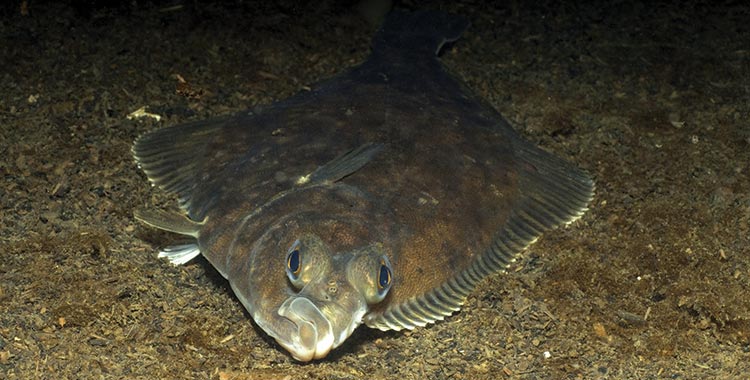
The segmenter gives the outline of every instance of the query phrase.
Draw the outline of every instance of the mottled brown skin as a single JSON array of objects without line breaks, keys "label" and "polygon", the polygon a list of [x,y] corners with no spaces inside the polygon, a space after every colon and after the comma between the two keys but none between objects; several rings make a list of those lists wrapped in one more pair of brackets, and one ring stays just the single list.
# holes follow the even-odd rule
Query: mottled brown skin
[{"label": "mottled brown skin", "polygon": [[[445,39],[455,39],[466,24],[456,20],[444,36],[379,33],[376,37],[372,56],[363,64],[292,98],[232,117],[195,123],[158,131],[175,138],[175,149],[191,150],[190,158],[179,165],[189,172],[190,184],[177,190],[190,219],[205,222],[198,235],[199,250],[230,282],[249,310],[273,315],[283,302],[300,291],[289,284],[284,263],[294,240],[307,234],[318,236],[332,257],[343,257],[353,251],[370,249],[389,258],[394,278],[390,290],[381,302],[368,305],[363,322],[379,328],[408,328],[441,319],[459,306],[467,292],[463,288],[454,301],[444,302],[440,293],[435,304],[446,303],[439,315],[406,314],[399,320],[383,314],[429,293],[465,272],[485,253],[516,212],[529,204],[529,195],[547,196],[544,181],[529,179],[542,176],[536,167],[540,162],[564,188],[576,194],[546,197],[544,201],[564,216],[538,223],[527,238],[519,239],[512,254],[516,254],[544,230],[573,219],[587,204],[593,185],[580,171],[523,141],[497,112],[473,96],[442,67],[434,53]],[[368,144],[382,146],[365,165],[341,178],[326,178],[309,182],[299,181],[341,155]],[[363,303],[347,298],[352,286],[339,271],[318,294],[346,309]],[[155,181],[160,186],[169,180]]]},{"label": "mottled brown skin", "polygon": [[[444,282],[447,277],[466,267],[488,246],[498,227],[504,224],[519,189],[516,180],[518,174],[513,155],[512,131],[497,114],[466,98],[463,89],[445,73],[436,58],[411,63],[407,66],[388,65],[386,56],[356,69],[351,73],[287,101],[295,106],[274,105],[278,112],[265,111],[264,116],[233,119],[214,134],[207,149],[213,158],[205,162],[203,185],[193,198],[193,203],[212,205],[189,215],[196,221],[208,216],[210,222],[198,241],[207,258],[223,272],[229,271],[225,264],[230,240],[212,233],[211,225],[222,232],[281,191],[294,187],[294,181],[336,157],[367,142],[382,142],[386,148],[363,168],[342,180],[285,202],[268,214],[268,224],[280,215],[309,210],[311,217],[350,218],[364,226],[351,226],[344,223],[315,223],[314,229],[336,251],[371,242],[376,237],[386,248],[396,273],[393,289],[375,311],[422,293]],[[362,194],[350,195],[348,206],[329,196],[334,188],[356,187]],[[287,278],[282,270],[274,270],[276,261],[257,263],[278,276],[272,281],[283,286]],[[259,220],[242,238],[250,242],[268,227]],[[238,152],[245,152],[240,165],[233,166],[219,157],[235,160]],[[235,256],[248,251],[239,250],[229,261],[250,262]],[[414,94],[412,86],[418,86],[420,94]]]}]

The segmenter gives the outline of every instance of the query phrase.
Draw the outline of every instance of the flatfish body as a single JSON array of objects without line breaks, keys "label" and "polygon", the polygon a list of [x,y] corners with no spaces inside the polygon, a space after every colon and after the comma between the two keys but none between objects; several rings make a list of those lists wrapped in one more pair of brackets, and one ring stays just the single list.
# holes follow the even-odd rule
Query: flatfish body
[{"label": "flatfish body", "polygon": [[226,279],[258,325],[300,362],[320,358],[341,344],[360,323],[383,330],[410,329],[440,320],[459,309],[469,294],[485,276],[502,270],[545,231],[581,217],[593,195],[593,182],[585,172],[521,139],[500,114],[470,92],[461,82],[446,72],[436,56],[443,44],[457,39],[469,23],[460,18],[436,12],[398,13],[391,13],[374,37],[372,54],[366,62],[290,98],[234,115],[170,127],[145,134],[136,140],[132,153],[153,184],[177,196],[184,216],[154,210],[137,212],[135,217],[155,227],[195,237],[195,244],[167,248],[161,253],[175,263],[183,263],[201,253]]}]

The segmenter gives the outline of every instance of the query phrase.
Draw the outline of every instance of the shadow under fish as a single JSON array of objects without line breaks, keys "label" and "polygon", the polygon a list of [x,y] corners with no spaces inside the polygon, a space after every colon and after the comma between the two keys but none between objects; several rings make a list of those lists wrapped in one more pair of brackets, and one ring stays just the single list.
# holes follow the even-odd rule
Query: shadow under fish
[{"label": "shadow under fish", "polygon": [[585,172],[523,140],[500,115],[444,70],[436,55],[447,41],[455,41],[468,25],[463,18],[430,11],[410,13],[392,12],[373,38],[371,55],[364,63],[293,97],[248,112],[160,129],[137,138],[132,149],[136,160],[153,184],[177,196],[183,215],[151,210],[136,211],[136,218],[154,227],[194,237],[196,243],[163,249],[160,255],[179,265],[201,254],[223,275],[257,324],[300,362],[322,358],[345,341],[359,324],[383,330],[410,329],[440,320],[459,309],[468,295],[484,277],[504,269],[543,232],[581,217],[593,196],[594,183]]}]

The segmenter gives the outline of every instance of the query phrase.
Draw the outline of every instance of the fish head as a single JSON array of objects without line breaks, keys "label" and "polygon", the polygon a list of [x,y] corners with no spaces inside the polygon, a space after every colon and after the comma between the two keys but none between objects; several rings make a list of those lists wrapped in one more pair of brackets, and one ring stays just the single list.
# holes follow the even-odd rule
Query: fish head
[{"label": "fish head", "polygon": [[253,317],[256,324],[272,337],[298,361],[308,361],[325,357],[330,351],[343,343],[362,322],[370,307],[385,300],[393,282],[393,271],[386,250],[381,243],[373,242],[345,245],[349,249],[337,250],[343,246],[331,241],[330,234],[324,239],[320,228],[316,231],[288,227],[290,223],[283,223],[278,228],[255,245],[254,261],[263,256],[263,261],[248,267],[249,276],[242,279],[230,279],[233,289]]},{"label": "fish head", "polygon": [[392,272],[389,260],[379,245],[374,244],[351,251],[331,255],[322,239],[316,235],[308,234],[296,240],[288,250],[285,261],[285,270],[290,284],[297,292],[285,300],[276,313],[281,317],[295,326],[287,336],[275,336],[276,340],[299,360],[306,360],[322,358],[333,348],[338,346],[349,337],[356,327],[360,325],[369,306],[383,300],[387,294],[392,282]]}]

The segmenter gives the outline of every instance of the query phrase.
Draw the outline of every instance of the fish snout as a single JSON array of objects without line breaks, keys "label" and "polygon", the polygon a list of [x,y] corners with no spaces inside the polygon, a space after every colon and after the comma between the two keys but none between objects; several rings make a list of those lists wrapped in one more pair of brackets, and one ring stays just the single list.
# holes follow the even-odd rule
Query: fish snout
[{"label": "fish snout", "polygon": [[332,323],[314,303],[307,298],[300,296],[288,298],[279,308],[278,314],[286,318],[297,326],[297,334],[293,336],[276,337],[277,342],[290,352],[293,357],[300,361],[308,361],[325,357],[334,346],[334,337]]}]

